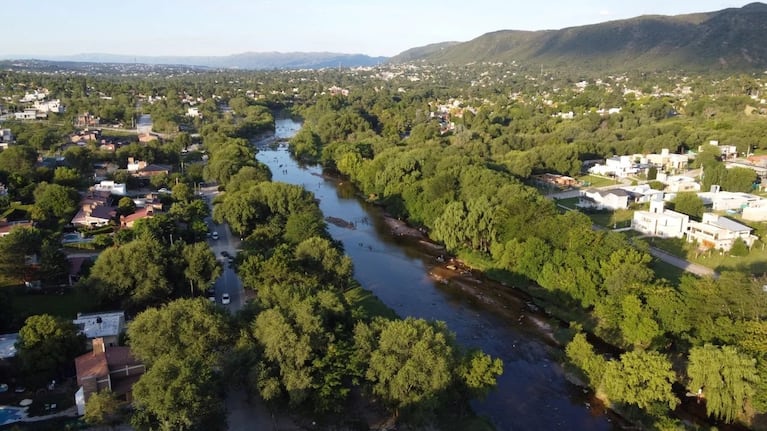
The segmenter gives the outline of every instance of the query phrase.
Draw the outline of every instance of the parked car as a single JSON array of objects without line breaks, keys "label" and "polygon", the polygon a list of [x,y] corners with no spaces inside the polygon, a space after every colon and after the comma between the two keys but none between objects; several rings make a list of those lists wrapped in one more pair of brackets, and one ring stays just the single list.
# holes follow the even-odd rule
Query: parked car
[{"label": "parked car", "polygon": [[228,293],[223,293],[221,299],[222,304],[226,305],[230,304],[230,297]]}]

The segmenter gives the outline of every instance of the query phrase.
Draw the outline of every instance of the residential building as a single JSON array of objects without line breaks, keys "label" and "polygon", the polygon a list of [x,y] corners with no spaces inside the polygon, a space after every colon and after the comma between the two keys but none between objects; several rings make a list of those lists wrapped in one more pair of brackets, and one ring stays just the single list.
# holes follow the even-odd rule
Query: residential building
[{"label": "residential building", "polygon": [[564,188],[574,187],[578,185],[578,180],[572,177],[556,174],[549,173],[545,173],[540,175],[533,175],[533,179],[541,183],[553,185]]},{"label": "residential building", "polygon": [[5,149],[10,145],[15,143],[15,138],[10,129],[0,129],[0,148]]},{"label": "residential building", "polygon": [[656,180],[666,184],[666,188],[665,191],[669,193],[692,192],[700,192],[701,186],[694,178],[682,175],[668,175],[664,173],[658,173]]},{"label": "residential building", "polygon": [[703,249],[713,249],[726,251],[730,250],[735,240],[739,238],[743,240],[750,248],[758,237],[751,234],[752,230],[750,227],[714,213],[703,213],[702,222],[690,221],[687,236],[687,241],[690,242],[696,241]]},{"label": "residential building", "polygon": [[26,220],[21,221],[5,222],[0,222],[0,237],[6,236],[14,229],[20,227],[34,227],[34,222]]},{"label": "residential building", "polygon": [[618,187],[621,189],[629,193],[629,204],[634,203],[645,203],[650,202],[654,199],[658,199],[662,200],[664,193],[663,191],[653,189],[647,184],[642,184],[635,186],[630,186]]},{"label": "residential building", "polygon": [[11,333],[9,334],[0,334],[0,360],[9,359],[15,357],[17,352],[15,344],[19,341],[19,333]]},{"label": "residential building", "polygon": [[590,168],[589,172],[594,174],[610,176],[625,177],[637,174],[639,171],[637,164],[633,161],[631,156],[614,156],[605,160],[605,165],[597,164]]},{"label": "residential building", "polygon": [[758,196],[746,193],[721,191],[718,186],[713,186],[711,191],[698,193],[698,197],[703,201],[704,205],[711,206],[712,211],[740,210],[747,207],[752,203],[762,200],[762,198]]},{"label": "residential building", "polygon": [[125,330],[125,313],[121,311],[119,312],[86,314],[78,313],[77,318],[72,321],[80,330],[90,342],[97,338],[102,339],[103,343],[108,346],[117,346],[119,343],[119,337]]},{"label": "residential building", "polygon": [[[719,145],[719,142],[716,140],[711,140],[708,144],[719,148],[720,154],[722,160],[731,160],[737,158],[738,154],[737,147],[733,145]],[[703,150],[703,146],[699,146],[698,150],[699,152]]]},{"label": "residential building", "polygon": [[103,180],[99,183],[94,185],[93,188],[96,191],[103,192],[107,192],[113,195],[124,196],[127,194],[126,184],[122,183],[116,183],[110,180]]},{"label": "residential building", "polygon": [[630,193],[625,190],[616,188],[607,190],[593,189],[582,191],[577,206],[580,208],[591,208],[600,210],[605,209],[609,210],[628,209]]},{"label": "residential building", "polygon": [[81,199],[80,205],[80,209],[76,215],[72,219],[71,223],[76,226],[84,226],[88,227],[99,226],[104,226],[114,219],[116,213],[115,208],[111,205],[110,198],[111,194],[108,192],[93,190]]},{"label": "residential building", "polygon": [[644,162],[648,163],[665,172],[682,172],[687,168],[689,160],[688,154],[671,154],[668,149],[662,149],[660,154],[648,154],[642,158],[646,160],[640,160],[640,163]]},{"label": "residential building", "polygon": [[74,121],[74,127],[81,128],[98,127],[100,124],[100,117],[96,117],[89,113],[90,112],[86,112],[77,116]]},{"label": "residential building", "polygon": [[16,120],[33,120],[37,119],[37,110],[33,109],[25,109],[24,111],[15,113],[14,116]]},{"label": "residential building", "polygon": [[198,107],[189,107],[187,111],[185,115],[185,116],[190,117],[197,118],[201,118],[202,116],[200,112]]},{"label": "residential building", "polygon": [[122,228],[132,228],[136,221],[143,219],[152,218],[155,214],[155,210],[153,206],[145,206],[141,208],[137,208],[135,212],[132,214],[120,217],[120,224]]},{"label": "residential building", "polygon": [[633,216],[631,228],[646,235],[667,238],[683,238],[688,229],[689,219],[688,215],[680,213],[664,208],[664,200],[655,198],[650,203],[650,211],[636,211]]},{"label": "residential building", "polygon": [[75,358],[75,364],[77,375],[77,383],[81,386],[75,394],[75,402],[80,415],[85,414],[85,407],[88,399],[95,393],[107,389],[120,398],[131,401],[131,393],[133,384],[145,373],[146,367],[133,357],[129,347],[121,346],[112,347],[106,346],[102,338],[94,338],[93,343],[93,351]]},{"label": "residential building", "polygon": [[43,113],[65,113],[65,107],[61,104],[59,99],[54,99],[47,101],[35,101],[33,106],[38,112]]}]

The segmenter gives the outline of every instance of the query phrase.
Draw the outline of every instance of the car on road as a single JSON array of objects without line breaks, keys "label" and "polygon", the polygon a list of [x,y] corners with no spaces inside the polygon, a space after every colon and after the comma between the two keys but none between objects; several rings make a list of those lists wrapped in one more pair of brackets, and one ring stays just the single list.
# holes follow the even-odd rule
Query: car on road
[{"label": "car on road", "polygon": [[214,231],[211,234],[212,239],[217,240],[219,237],[218,232]]},{"label": "car on road", "polygon": [[224,257],[228,257],[231,255],[227,252],[229,251],[224,250],[223,252],[222,250],[220,254]]},{"label": "car on road", "polygon": [[221,299],[222,304],[226,305],[230,304],[230,297],[228,293],[223,293]]},{"label": "car on road", "polygon": [[216,301],[215,290],[213,286],[206,291],[206,295],[208,299],[212,302],[214,302]]}]

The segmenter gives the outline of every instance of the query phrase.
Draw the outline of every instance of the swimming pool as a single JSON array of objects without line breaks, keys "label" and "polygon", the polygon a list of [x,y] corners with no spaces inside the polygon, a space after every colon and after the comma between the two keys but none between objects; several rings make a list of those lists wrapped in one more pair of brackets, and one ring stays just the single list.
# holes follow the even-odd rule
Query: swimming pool
[{"label": "swimming pool", "polygon": [[0,426],[8,424],[19,421],[27,416],[26,408],[15,407],[7,406],[0,406]]}]

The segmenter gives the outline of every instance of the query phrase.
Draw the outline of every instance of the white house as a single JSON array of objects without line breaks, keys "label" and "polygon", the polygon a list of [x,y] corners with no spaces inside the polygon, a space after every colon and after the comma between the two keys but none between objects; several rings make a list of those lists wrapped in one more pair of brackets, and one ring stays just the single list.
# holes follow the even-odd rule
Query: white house
[{"label": "white house", "polygon": [[613,175],[619,177],[625,177],[636,174],[640,171],[633,161],[631,156],[614,156],[607,159],[606,160],[604,165],[598,163],[588,170],[590,171],[588,172],[599,175]]},{"label": "white house", "polygon": [[690,221],[687,233],[687,242],[697,241],[701,247],[708,249],[714,249],[727,251],[730,250],[735,240],[740,237],[750,248],[758,237],[751,235],[752,228],[714,213],[703,213],[702,222]]},{"label": "white house", "polygon": [[736,192],[719,191],[718,186],[712,186],[712,191],[708,192],[702,192],[698,193],[698,197],[703,201],[704,205],[710,205],[713,211],[739,210],[745,208],[754,202],[760,201],[762,198],[758,196],[746,193]]},{"label": "white house", "polygon": [[653,189],[647,184],[639,184],[641,185],[620,187],[622,189],[629,193],[629,203],[646,203],[656,199],[662,200],[664,193],[662,190],[657,190]]},{"label": "white house", "polygon": [[104,180],[99,183],[94,185],[94,190],[99,191],[103,191],[108,192],[114,195],[125,196],[127,193],[126,184],[122,183],[116,183],[110,180]]},{"label": "white house", "polygon": [[189,107],[185,115],[185,116],[189,117],[200,118],[201,116],[200,112],[198,107]]},{"label": "white house", "polygon": [[125,331],[125,314],[121,310],[120,312],[102,313],[86,314],[78,313],[77,318],[72,321],[79,329],[82,334],[90,341],[96,338],[103,338],[105,346],[117,346],[119,341],[119,335]]},{"label": "white house", "polygon": [[659,169],[671,172],[677,172],[682,171],[687,168],[689,160],[688,154],[671,154],[668,149],[662,149],[660,154],[648,154],[642,158],[648,163],[651,164]]},{"label": "white house", "polygon": [[5,149],[11,144],[15,143],[15,139],[10,129],[0,129],[0,148]]},{"label": "white house", "polygon": [[18,112],[14,113],[14,116],[16,120],[35,120],[37,117],[37,110],[35,109],[26,109],[22,112]]},{"label": "white house", "polygon": [[664,208],[664,203],[662,199],[655,199],[650,202],[650,211],[636,211],[633,216],[631,228],[648,236],[683,238],[688,229],[689,216],[685,214],[680,213]]},{"label": "white house", "polygon": [[700,192],[701,186],[694,178],[682,175],[674,176],[670,176],[664,173],[658,173],[656,180],[662,182],[667,185],[665,191],[670,193],[691,192]]},{"label": "white house", "polygon": [[577,206],[580,208],[589,208],[615,210],[628,208],[630,195],[628,191],[618,188],[606,190],[591,189],[582,191]]},{"label": "white house", "polygon": [[[722,160],[728,160],[732,159],[737,158],[738,153],[737,151],[737,147],[733,145],[719,145],[719,142],[716,140],[711,140],[708,144],[719,148],[720,153]],[[703,146],[699,146],[698,150],[699,152],[703,150]]]},{"label": "white house", "polygon": [[61,104],[59,99],[53,99],[55,100],[43,101],[37,101],[34,103],[34,107],[37,111],[47,113],[61,113],[65,112],[65,108]]}]

